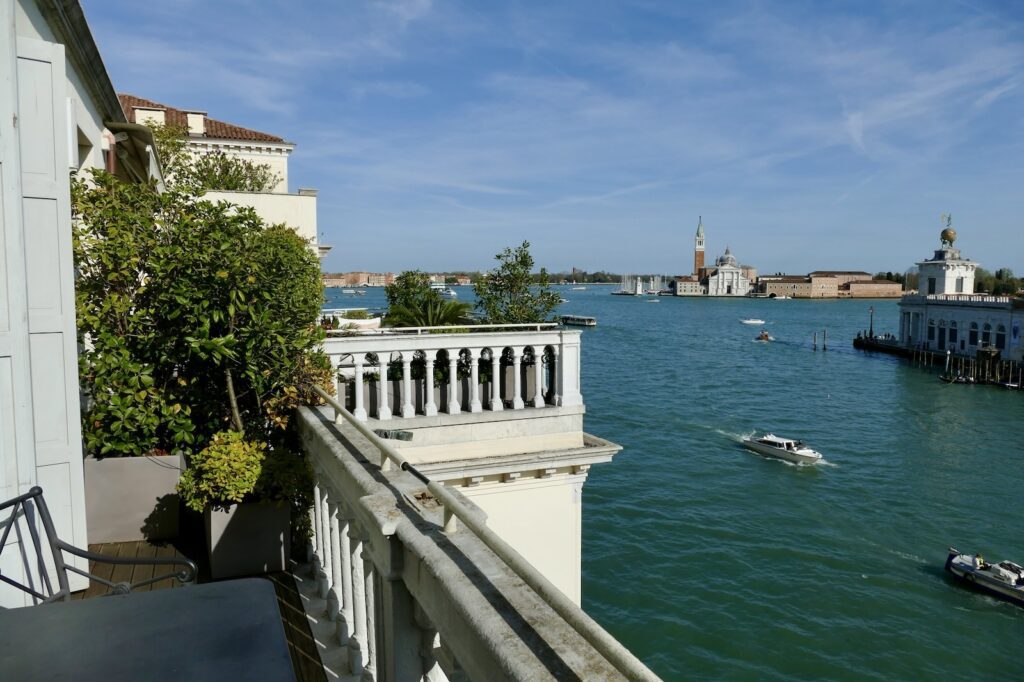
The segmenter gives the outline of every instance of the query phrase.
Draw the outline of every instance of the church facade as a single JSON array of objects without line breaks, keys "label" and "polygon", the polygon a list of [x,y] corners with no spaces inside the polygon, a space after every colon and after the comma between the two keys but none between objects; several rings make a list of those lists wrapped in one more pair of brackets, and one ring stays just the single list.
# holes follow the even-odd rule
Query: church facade
[{"label": "church facade", "polygon": [[740,265],[728,246],[723,255],[716,259],[715,264],[710,267],[705,267],[705,234],[701,216],[698,223],[694,247],[693,271],[690,275],[676,276],[670,286],[675,296],[745,296],[749,294],[756,279],[756,270],[750,266]]}]

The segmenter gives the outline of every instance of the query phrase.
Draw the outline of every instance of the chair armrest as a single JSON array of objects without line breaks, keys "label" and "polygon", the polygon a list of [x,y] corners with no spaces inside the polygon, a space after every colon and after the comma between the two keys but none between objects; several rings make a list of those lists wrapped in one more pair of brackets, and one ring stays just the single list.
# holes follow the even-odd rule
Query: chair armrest
[{"label": "chair armrest", "polygon": [[137,588],[152,584],[168,578],[173,578],[184,584],[193,582],[197,574],[197,567],[194,562],[186,558],[168,557],[159,558],[135,557],[116,557],[88,551],[59,540],[55,543],[58,549],[86,560],[115,565],[182,566],[181,570],[166,573],[134,583],[121,582],[116,583],[82,570],[70,564],[66,564],[66,569],[110,587],[113,594],[126,594]]}]

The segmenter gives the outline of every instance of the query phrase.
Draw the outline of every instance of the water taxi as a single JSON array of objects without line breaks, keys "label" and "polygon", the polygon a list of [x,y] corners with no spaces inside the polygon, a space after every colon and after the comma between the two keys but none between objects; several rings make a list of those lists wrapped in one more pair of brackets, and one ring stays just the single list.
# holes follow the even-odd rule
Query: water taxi
[{"label": "water taxi", "polygon": [[743,445],[749,449],[763,455],[780,459],[796,464],[814,464],[822,459],[822,455],[809,447],[801,441],[778,437],[771,433],[767,433],[762,436],[747,436],[742,439]]},{"label": "water taxi", "polygon": [[962,553],[951,547],[945,564],[945,569],[959,579],[981,590],[1010,601],[1024,607],[1024,567],[1006,560],[993,564],[986,562],[980,554],[971,555]]},{"label": "water taxi", "polygon": [[597,323],[596,318],[576,315],[563,315],[560,319],[562,325],[571,326],[596,327]]}]

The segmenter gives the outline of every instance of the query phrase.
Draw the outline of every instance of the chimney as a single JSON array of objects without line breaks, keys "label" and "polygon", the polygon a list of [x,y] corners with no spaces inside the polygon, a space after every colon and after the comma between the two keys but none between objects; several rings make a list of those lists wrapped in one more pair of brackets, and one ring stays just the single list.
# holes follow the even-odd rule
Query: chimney
[{"label": "chimney", "polygon": [[199,136],[205,136],[205,112],[186,112],[187,116],[188,131],[190,135]]}]

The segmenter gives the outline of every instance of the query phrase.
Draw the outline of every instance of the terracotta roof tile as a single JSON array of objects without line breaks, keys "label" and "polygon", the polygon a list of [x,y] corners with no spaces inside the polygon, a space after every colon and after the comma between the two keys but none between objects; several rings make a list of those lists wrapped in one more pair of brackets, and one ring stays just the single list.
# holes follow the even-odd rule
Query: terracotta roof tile
[{"label": "terracotta roof tile", "polygon": [[[255,141],[275,143],[286,143],[283,138],[221,121],[205,116],[205,133],[201,136],[192,134],[191,137],[203,137],[213,139],[222,139]],[[164,110],[165,114],[165,120],[168,125],[187,127],[187,112],[173,107],[128,94],[120,93],[118,97],[127,120],[135,123],[135,107]]]}]

